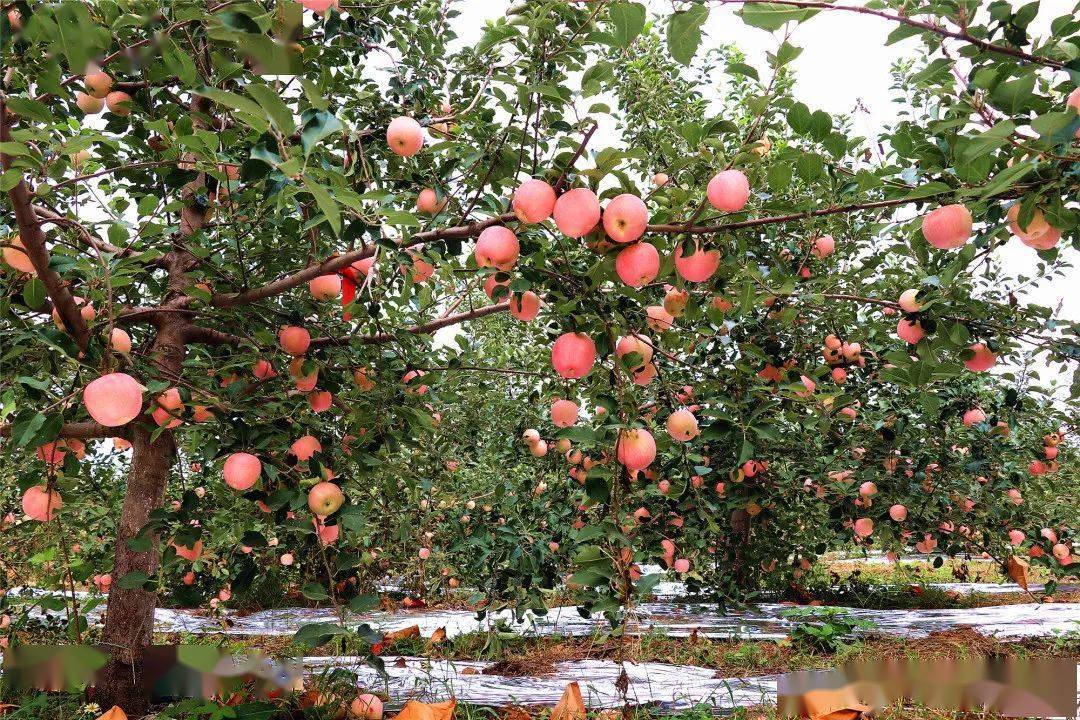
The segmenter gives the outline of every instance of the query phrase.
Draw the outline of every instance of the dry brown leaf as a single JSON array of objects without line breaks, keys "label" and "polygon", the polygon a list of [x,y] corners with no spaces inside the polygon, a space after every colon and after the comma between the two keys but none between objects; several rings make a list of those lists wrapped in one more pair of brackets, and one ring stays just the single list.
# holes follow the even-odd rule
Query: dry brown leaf
[{"label": "dry brown leaf", "polygon": [[451,700],[439,703],[428,704],[413,700],[409,700],[398,714],[390,720],[449,720],[453,717],[456,706],[456,700]]},{"label": "dry brown leaf", "polygon": [[127,714],[118,706],[114,706],[99,717],[95,720],[127,720]]},{"label": "dry brown leaf", "polygon": [[1007,566],[1008,575],[1013,581],[1026,591],[1028,590],[1028,574],[1029,564],[1026,559],[1013,555],[1008,559]]},{"label": "dry brown leaf", "polygon": [[388,644],[392,644],[398,641],[409,638],[419,638],[421,634],[418,624],[384,634],[383,643]]},{"label": "dry brown leaf", "polygon": [[439,644],[443,643],[447,641],[447,632],[445,627],[442,627],[435,630],[432,635],[430,640],[431,644]]},{"label": "dry brown leaf", "polygon": [[586,720],[586,710],[578,682],[571,682],[567,686],[561,698],[551,712],[550,720]]}]

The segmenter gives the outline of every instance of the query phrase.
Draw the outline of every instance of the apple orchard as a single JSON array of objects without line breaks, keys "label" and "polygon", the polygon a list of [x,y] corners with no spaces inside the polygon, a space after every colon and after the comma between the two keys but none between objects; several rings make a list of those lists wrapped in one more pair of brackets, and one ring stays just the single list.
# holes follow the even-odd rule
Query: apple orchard
[{"label": "apple orchard", "polygon": [[[7,583],[91,587],[108,612],[99,640],[113,655],[97,697],[139,708],[131,667],[149,641],[157,604],[221,607],[274,595],[362,611],[382,578],[398,580],[417,598],[461,586],[496,607],[543,608],[545,591],[568,587],[584,611],[619,620],[664,575],[719,599],[748,600],[764,589],[796,589],[823,553],[839,549],[991,558],[1016,577],[1030,565],[1063,576],[1075,559],[1080,345],[1075,324],[1028,299],[1029,291],[1068,273],[1080,242],[1076,197],[1080,156],[1080,15],[999,2],[939,2],[913,12],[791,0],[676,2],[660,16],[632,1],[515,4],[472,45],[455,44],[453,3],[177,2],[138,10],[135,3],[19,3],[4,5],[2,305],[3,531],[8,552],[50,553],[31,578],[8,574]],[[851,121],[794,98],[797,25],[852,11],[889,25],[911,60],[895,65],[897,115],[875,138],[858,137]],[[770,31],[775,41],[761,68],[703,26],[723,5],[737,5],[737,33]],[[67,640],[82,642],[90,631],[72,594]]]}]

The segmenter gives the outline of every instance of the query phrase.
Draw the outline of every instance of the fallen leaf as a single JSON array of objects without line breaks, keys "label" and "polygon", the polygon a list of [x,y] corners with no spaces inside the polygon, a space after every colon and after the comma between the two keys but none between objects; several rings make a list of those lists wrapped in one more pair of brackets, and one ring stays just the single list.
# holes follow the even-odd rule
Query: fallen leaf
[{"label": "fallen leaf", "polygon": [[586,720],[586,710],[578,682],[571,682],[567,686],[562,696],[551,712],[549,720]]},{"label": "fallen leaf", "polygon": [[532,720],[531,715],[523,708],[519,706],[508,706],[503,708],[501,714],[501,720]]},{"label": "fallen leaf", "polygon": [[431,644],[439,644],[443,643],[447,641],[447,632],[445,627],[442,627],[435,630],[432,635],[430,640]]},{"label": "fallen leaf", "polygon": [[406,597],[402,602],[402,606],[407,609],[422,608],[426,607],[426,604],[423,600]]},{"label": "fallen leaf", "polygon": [[96,720],[127,720],[127,714],[118,706],[114,706],[109,710],[99,716]]},{"label": "fallen leaf", "polygon": [[390,632],[384,635],[382,642],[384,644],[392,644],[404,639],[413,638],[419,638],[421,634],[420,629],[418,625],[414,625]]},{"label": "fallen leaf", "polygon": [[461,672],[462,675],[476,675],[481,673],[477,668],[471,667],[465,667]]},{"label": "fallen leaf", "polygon": [[1028,573],[1029,565],[1028,561],[1013,554],[1008,560],[1007,565],[1007,569],[1009,577],[1024,590],[1028,591]]},{"label": "fallen leaf", "polygon": [[451,700],[439,703],[428,704],[414,700],[409,700],[398,714],[390,720],[449,720],[453,717],[456,706],[456,700]]},{"label": "fallen leaf", "polygon": [[407,661],[403,658],[398,658],[394,663],[394,667],[399,668],[403,668],[407,667]]}]

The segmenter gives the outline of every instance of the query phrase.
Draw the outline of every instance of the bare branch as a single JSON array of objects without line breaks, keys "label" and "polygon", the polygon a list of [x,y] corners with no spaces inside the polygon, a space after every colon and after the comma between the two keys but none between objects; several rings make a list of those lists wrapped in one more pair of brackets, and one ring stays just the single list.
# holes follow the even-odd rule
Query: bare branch
[{"label": "bare branch", "polygon": [[[419,335],[431,334],[439,329],[482,317],[509,310],[509,302],[502,302],[466,312],[448,316],[427,323],[406,328],[401,332]],[[397,339],[397,333],[381,333],[375,335],[365,336],[358,338],[326,338],[316,339],[311,342],[312,348],[346,345],[357,339],[360,343],[373,345],[390,343]]]}]

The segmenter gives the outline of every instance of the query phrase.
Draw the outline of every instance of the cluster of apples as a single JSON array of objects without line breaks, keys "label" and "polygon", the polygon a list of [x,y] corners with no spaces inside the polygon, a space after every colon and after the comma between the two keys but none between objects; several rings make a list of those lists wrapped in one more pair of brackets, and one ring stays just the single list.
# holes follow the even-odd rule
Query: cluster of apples
[{"label": "cluster of apples", "polygon": [[838,384],[845,384],[849,373],[846,368],[852,365],[865,366],[865,358],[862,353],[862,348],[859,342],[848,342],[841,340],[836,334],[828,334],[825,339],[822,349],[822,354],[826,363],[832,367],[831,374],[832,380]]},{"label": "cluster of apples", "polygon": [[84,92],[78,90],[75,94],[76,104],[85,115],[97,114],[107,107],[110,112],[121,117],[130,115],[132,97],[127,93],[120,90],[112,90],[114,83],[113,78],[96,66],[92,65],[86,69],[83,78]]},{"label": "cluster of apples", "polygon": [[1035,459],[1029,465],[1028,470],[1031,475],[1043,475],[1057,472],[1060,467],[1058,460],[1059,448],[1065,437],[1065,431],[1062,427],[1056,432],[1052,432],[1044,436],[1043,459]]}]

